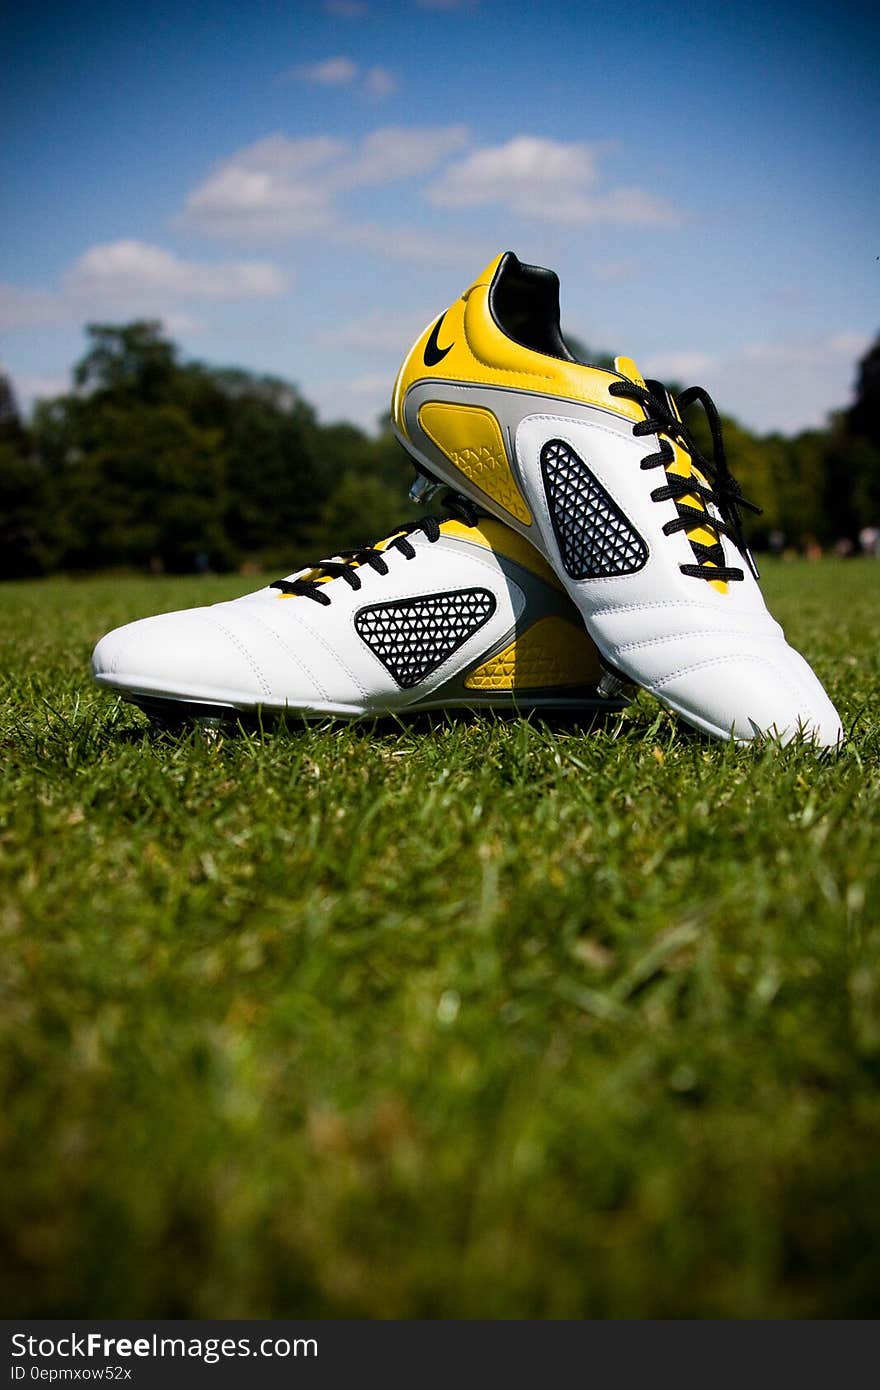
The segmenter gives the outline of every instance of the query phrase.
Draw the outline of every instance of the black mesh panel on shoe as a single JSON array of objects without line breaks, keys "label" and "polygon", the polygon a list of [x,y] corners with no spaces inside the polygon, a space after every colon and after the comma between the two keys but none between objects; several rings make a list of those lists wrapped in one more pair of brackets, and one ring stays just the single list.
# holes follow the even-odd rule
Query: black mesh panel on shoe
[{"label": "black mesh panel on shoe", "polygon": [[554,529],[566,571],[573,579],[581,579],[629,575],[642,569],[649,557],[646,544],[571,446],[563,440],[551,440],[542,447],[540,461],[545,490]]},{"label": "black mesh panel on shoe", "polygon": [[439,666],[485,624],[495,611],[496,601],[492,591],[475,588],[365,607],[355,616],[355,626],[359,635],[402,688],[411,688]]}]

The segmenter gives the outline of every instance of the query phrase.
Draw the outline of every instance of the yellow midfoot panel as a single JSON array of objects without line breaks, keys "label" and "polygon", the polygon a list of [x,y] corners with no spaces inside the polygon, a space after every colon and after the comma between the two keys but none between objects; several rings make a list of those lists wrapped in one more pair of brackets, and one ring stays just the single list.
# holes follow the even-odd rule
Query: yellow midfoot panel
[{"label": "yellow midfoot panel", "polygon": [[492,657],[469,674],[465,683],[468,688],[488,691],[553,688],[584,685],[596,682],[600,675],[598,654],[583,629],[558,616],[551,616],[539,620],[501,652]]},{"label": "yellow midfoot panel", "polygon": [[532,523],[532,516],[512,474],[499,424],[494,415],[486,408],[444,403],[425,403],[419,413],[419,423],[428,436],[464,475],[516,519],[528,525]]}]

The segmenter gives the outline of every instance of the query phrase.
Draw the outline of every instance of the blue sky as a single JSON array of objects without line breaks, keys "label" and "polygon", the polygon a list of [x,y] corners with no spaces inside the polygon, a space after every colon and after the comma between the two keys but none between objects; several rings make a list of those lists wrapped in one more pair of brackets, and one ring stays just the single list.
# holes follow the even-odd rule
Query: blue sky
[{"label": "blue sky", "polygon": [[561,273],[564,327],[592,346],[633,356],[649,372],[707,384],[722,408],[755,428],[797,430],[849,400],[856,361],[880,329],[879,18],[868,5],[503,3],[499,0],[317,0],[313,3],[152,0],[145,5],[79,2],[5,7],[0,38],[3,67],[1,173],[4,233],[0,255],[0,359],[24,400],[62,389],[83,346],[83,323],[160,316],[187,356],[275,373],[296,382],[326,419],[351,418],[368,425],[385,406],[399,359],[418,330],[455,298],[493,255],[506,248]]}]

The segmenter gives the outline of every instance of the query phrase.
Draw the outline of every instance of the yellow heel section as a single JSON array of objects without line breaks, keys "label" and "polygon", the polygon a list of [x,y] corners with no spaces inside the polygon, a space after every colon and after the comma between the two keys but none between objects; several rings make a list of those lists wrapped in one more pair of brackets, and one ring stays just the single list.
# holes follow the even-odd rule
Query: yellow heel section
[{"label": "yellow heel section", "polygon": [[419,413],[419,425],[459,471],[515,519],[529,526],[532,522],[532,516],[512,474],[500,426],[495,416],[488,409],[457,404],[432,402],[422,406]]},{"label": "yellow heel section", "polygon": [[473,670],[464,682],[467,688],[489,691],[535,690],[592,684],[600,678],[600,668],[598,654],[583,629],[558,616],[550,616],[537,621],[503,650]]}]

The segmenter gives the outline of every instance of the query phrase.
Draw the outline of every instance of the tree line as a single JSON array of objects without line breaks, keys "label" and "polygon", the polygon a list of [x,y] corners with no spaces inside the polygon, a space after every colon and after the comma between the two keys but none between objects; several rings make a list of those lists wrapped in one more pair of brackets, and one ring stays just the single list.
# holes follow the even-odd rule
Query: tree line
[{"label": "tree line", "polygon": [[[376,438],[349,424],[324,425],[293,385],[274,377],[183,360],[156,322],[140,321],[122,325],[89,325],[87,351],[75,368],[70,392],[37,405],[30,420],[23,420],[8,380],[0,375],[0,578],[123,568],[182,573],[200,570],[267,569],[282,573],[348,546],[375,539],[408,516],[405,493],[412,472],[386,421]],[[856,543],[863,528],[880,526],[880,338],[859,365],[855,402],[831,417],[826,428],[792,436],[754,434],[732,419],[724,419],[728,460],[745,493],[764,510],[748,529],[756,549],[784,542],[798,548]]]}]

